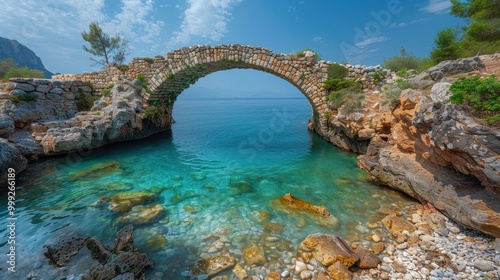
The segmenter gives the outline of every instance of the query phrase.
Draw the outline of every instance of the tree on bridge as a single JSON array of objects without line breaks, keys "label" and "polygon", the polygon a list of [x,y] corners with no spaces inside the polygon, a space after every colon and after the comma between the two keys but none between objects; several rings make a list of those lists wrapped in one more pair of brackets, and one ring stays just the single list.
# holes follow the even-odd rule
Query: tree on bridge
[{"label": "tree on bridge", "polygon": [[92,58],[90,59],[97,65],[106,66],[112,63],[119,65],[122,65],[124,61],[127,54],[128,45],[128,41],[121,38],[118,34],[114,37],[110,37],[109,35],[104,32],[97,22],[91,22],[89,25],[89,32],[85,31],[81,33],[83,39],[90,44],[90,48],[84,45],[83,48],[85,51],[90,53],[95,56],[102,58],[101,60],[96,59]]}]

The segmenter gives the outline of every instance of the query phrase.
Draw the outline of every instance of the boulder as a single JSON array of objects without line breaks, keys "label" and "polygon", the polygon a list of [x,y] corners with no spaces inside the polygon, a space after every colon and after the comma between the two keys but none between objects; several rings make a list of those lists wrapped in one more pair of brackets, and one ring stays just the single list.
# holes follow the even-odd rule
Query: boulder
[{"label": "boulder", "polygon": [[135,250],[134,249],[134,244],[133,240],[132,235],[134,228],[133,224],[129,224],[124,226],[115,234],[115,245],[112,251],[115,253],[126,252]]},{"label": "boulder", "polygon": [[249,265],[261,265],[265,263],[267,259],[266,258],[265,253],[263,248],[257,245],[253,245],[251,246],[243,249],[243,258],[246,264]]},{"label": "boulder", "polygon": [[355,254],[359,256],[359,261],[357,264],[358,267],[363,269],[376,268],[382,261],[379,257],[372,252],[362,246],[359,246],[354,250]]},{"label": "boulder", "polygon": [[205,274],[211,276],[225,270],[230,269],[235,266],[236,260],[234,257],[218,255],[216,256],[210,257],[206,259],[199,260],[191,272],[195,275],[201,275]]},{"label": "boulder", "polygon": [[328,267],[328,271],[331,278],[335,280],[351,280],[352,278],[352,272],[349,271],[341,261],[336,261],[335,263]]},{"label": "boulder", "polygon": [[0,114],[0,137],[4,137],[5,138],[14,132],[14,120],[9,116],[5,114]]},{"label": "boulder", "polygon": [[92,259],[94,259],[98,261],[98,262],[102,264],[106,264],[109,260],[111,257],[111,249],[106,246],[98,240],[92,237],[91,237],[86,240],[86,245],[89,250],[91,253]]},{"label": "boulder", "polygon": [[58,240],[52,244],[44,245],[47,250],[43,254],[57,265],[57,266],[62,267],[66,265],[70,261],[72,257],[76,255],[86,244],[88,237],[72,236],[70,237],[63,237]]},{"label": "boulder", "polygon": [[141,225],[154,223],[162,219],[166,215],[166,211],[161,204],[155,204],[154,205],[144,206],[136,206],[132,208],[131,212],[125,214],[118,218],[118,225],[130,224],[137,225]]},{"label": "boulder", "polygon": [[83,274],[82,280],[87,279],[103,280],[108,279],[113,279],[117,276],[128,274],[133,274],[134,278],[132,279],[145,279],[145,271],[146,269],[154,267],[154,261],[148,258],[147,254],[136,252],[123,252],[118,255],[110,262],[104,265],[100,263],[92,266],[88,272],[84,276]]},{"label": "boulder", "polygon": [[[11,143],[5,139],[0,138],[0,184],[6,186],[8,181],[9,168],[13,169],[16,176],[26,168],[28,161],[16,147]],[[5,193],[6,189],[3,190]]]},{"label": "boulder", "polygon": [[385,217],[382,221],[384,225],[390,233],[394,235],[395,236],[400,233],[404,231],[413,232],[416,230],[416,227],[410,222],[404,219],[397,216],[393,213]]},{"label": "boulder", "polygon": [[310,254],[325,267],[329,267],[339,261],[344,266],[348,268],[358,261],[359,257],[347,243],[341,238],[334,235],[320,234],[311,234],[298,246],[297,257],[302,256],[305,254]]}]

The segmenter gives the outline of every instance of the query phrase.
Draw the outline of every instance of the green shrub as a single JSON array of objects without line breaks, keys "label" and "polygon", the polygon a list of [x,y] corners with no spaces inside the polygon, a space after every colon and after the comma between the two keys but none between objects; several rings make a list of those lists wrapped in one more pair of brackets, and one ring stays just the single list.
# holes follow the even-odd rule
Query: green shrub
[{"label": "green shrub", "polygon": [[343,65],[337,64],[333,64],[329,65],[327,70],[328,78],[336,78],[343,79],[347,77],[349,73],[349,70],[345,67]]},{"label": "green shrub", "polygon": [[407,80],[406,79],[398,78],[395,82],[386,86],[382,92],[383,96],[384,94],[384,99],[381,104],[384,105],[391,103],[394,100],[400,97],[402,91],[406,89],[412,88],[412,84]]},{"label": "green shrub", "polygon": [[154,63],[154,59],[152,58],[147,57],[142,59],[149,64],[150,64]]},{"label": "green shrub", "polygon": [[8,70],[1,78],[0,76],[0,80],[7,80],[14,77],[25,78],[44,78],[44,74],[42,71],[38,70],[29,69],[26,67],[18,68],[20,67],[12,67],[8,69]]},{"label": "green shrub", "polygon": [[127,65],[117,65],[119,66],[115,66],[123,73],[127,72],[129,70],[129,66]]},{"label": "green shrub", "polygon": [[449,99],[451,103],[465,105],[470,107],[472,115],[482,118],[490,124],[500,125],[500,82],[496,80],[495,75],[490,75],[485,79],[481,79],[478,77],[472,77],[468,78],[464,77],[459,78],[450,88],[452,94]]},{"label": "green shrub", "polygon": [[346,97],[344,101],[345,103],[343,110],[346,114],[349,114],[355,111],[356,109],[361,108],[362,104],[363,100],[364,102],[365,96],[363,95],[358,93],[354,93]]},{"label": "green shrub", "polygon": [[28,102],[32,102],[36,101],[38,97],[35,93],[31,92],[28,92],[28,93],[20,95],[11,96],[10,99],[12,102],[17,103],[23,101]]},{"label": "green shrub", "polygon": [[146,116],[150,117],[148,118],[152,118],[154,117],[159,113],[158,108],[154,105],[148,105],[150,106],[146,107],[145,112]]},{"label": "green shrub", "polygon": [[407,68],[404,68],[400,69],[400,70],[396,72],[397,76],[407,79],[411,76],[410,75]]},{"label": "green shrub", "polygon": [[110,94],[110,89],[106,89],[108,88],[102,90],[102,95],[105,96],[109,96]]},{"label": "green shrub", "polygon": [[384,60],[383,67],[397,72],[404,68],[409,69],[413,69],[418,71],[422,71],[428,69],[434,65],[432,60],[428,58],[419,58],[411,53],[407,53],[403,47],[401,50],[401,55],[392,57]]},{"label": "green shrub", "polygon": [[82,93],[78,93],[75,97],[75,102],[78,111],[89,111],[92,107],[93,106],[95,101],[99,99],[99,97],[97,96],[87,96]]}]

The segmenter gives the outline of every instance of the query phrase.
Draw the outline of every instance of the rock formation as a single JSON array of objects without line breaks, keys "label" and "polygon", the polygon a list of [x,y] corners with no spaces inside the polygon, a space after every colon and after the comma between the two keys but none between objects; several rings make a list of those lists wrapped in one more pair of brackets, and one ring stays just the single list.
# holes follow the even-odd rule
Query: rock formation
[{"label": "rock formation", "polygon": [[[92,89],[89,84],[78,81],[68,81],[37,79],[24,79],[12,78],[9,82],[0,86],[0,141],[5,144],[0,146],[0,166],[14,167],[18,174],[26,167],[28,159],[36,160],[40,156],[82,151],[99,147],[113,142],[140,139],[162,131],[169,130],[172,119],[169,112],[156,109],[146,113],[147,103],[143,96],[145,91],[139,84],[125,77],[115,77],[113,87],[109,92],[108,96],[99,97]],[[78,103],[97,100],[89,112],[78,112]],[[0,176],[0,183],[4,183],[6,179],[6,168],[2,168]]]},{"label": "rock formation", "polygon": [[360,153],[358,165],[370,173],[374,181],[401,191],[419,200],[425,205],[438,209],[459,223],[479,230],[495,237],[500,237],[500,158],[500,132],[496,128],[488,126],[472,117],[459,106],[451,104],[448,99],[451,94],[449,88],[458,75],[478,75],[486,68],[480,56],[452,61],[445,61],[410,79],[414,87],[427,89],[410,89],[403,91],[400,97],[383,106],[384,92],[375,91],[366,93],[362,106],[351,113],[346,113],[341,110],[334,111],[328,122],[328,132],[325,138],[341,148]]}]

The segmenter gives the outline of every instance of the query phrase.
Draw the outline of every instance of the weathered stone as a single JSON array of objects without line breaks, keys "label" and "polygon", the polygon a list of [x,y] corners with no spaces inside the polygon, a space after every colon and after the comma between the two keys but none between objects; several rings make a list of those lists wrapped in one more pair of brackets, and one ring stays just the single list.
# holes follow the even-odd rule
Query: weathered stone
[{"label": "weathered stone", "polygon": [[124,226],[115,234],[115,245],[112,251],[115,253],[126,252],[135,250],[134,249],[134,244],[133,240],[132,235],[134,228],[135,227],[131,224]]},{"label": "weathered stone", "polygon": [[145,249],[148,252],[153,252],[161,250],[165,247],[167,246],[168,242],[166,238],[164,236],[156,235],[146,240]]},{"label": "weathered stone", "polygon": [[52,261],[59,267],[65,266],[71,259],[75,255],[85,246],[88,237],[70,236],[72,237],[63,237],[57,241],[53,244],[45,245],[44,246],[48,250],[43,254]]},{"label": "weathered stone", "polygon": [[253,245],[244,249],[243,250],[243,256],[244,260],[247,265],[260,265],[265,263],[266,262],[266,258],[264,250],[261,246]]},{"label": "weathered stone", "polygon": [[154,267],[154,261],[148,258],[146,254],[137,252],[123,252],[118,255],[110,262],[104,265],[100,264],[92,266],[90,270],[81,279],[112,279],[116,276],[124,274],[130,273],[134,275],[135,279],[141,279],[144,275],[146,269]]},{"label": "weathered stone", "polygon": [[359,260],[359,257],[343,239],[334,235],[316,234],[312,234],[307,237],[299,246],[297,255],[299,255],[303,252],[311,253],[313,257],[317,259],[323,266],[328,267],[339,261],[346,267],[350,267]]},{"label": "weathered stone", "polygon": [[241,265],[237,264],[234,268],[232,272],[233,272],[233,274],[241,280],[246,279],[248,275],[247,272]]},{"label": "weathered stone", "polygon": [[192,271],[194,275],[206,274],[210,276],[214,275],[222,271],[232,268],[235,264],[236,261],[235,258],[227,256],[218,255],[218,256],[211,257],[207,259],[203,259],[198,261],[196,265]]},{"label": "weathered stone", "polygon": [[21,82],[9,82],[6,87],[5,89],[8,90],[13,90],[17,89],[22,90],[28,92],[36,90],[34,86],[27,83]]},{"label": "weathered stone", "polygon": [[357,266],[363,269],[376,268],[382,261],[381,259],[367,249],[362,246],[359,246],[354,250],[355,254],[359,256],[359,261],[357,264]]},{"label": "weathered stone", "polygon": [[337,280],[351,280],[352,278],[352,274],[341,261],[337,261],[328,267],[329,274],[332,279]]},{"label": "weathered stone", "polygon": [[0,114],[0,137],[2,137],[6,138],[6,137],[14,132],[14,120],[9,116],[5,114]]},{"label": "weathered stone", "polygon": [[92,258],[98,261],[98,262],[102,264],[106,264],[107,263],[111,256],[111,249],[106,247],[106,246],[99,241],[92,237],[91,237],[86,240],[86,245],[90,252],[91,252]]},{"label": "weathered stone", "polygon": [[[0,184],[6,186],[8,181],[8,174],[11,173],[19,174],[21,172],[27,167],[27,160],[15,146],[11,143],[5,139],[0,138]],[[6,187],[3,191],[5,192],[7,189]],[[9,173],[9,168],[11,170]]]},{"label": "weathered stone", "polygon": [[410,222],[399,217],[394,214],[389,214],[391,215],[386,216],[382,221],[384,225],[392,234],[396,236],[397,234],[402,232],[405,231],[412,232],[416,230],[415,226]]},{"label": "weathered stone", "polygon": [[144,206],[136,206],[132,208],[131,212],[125,214],[118,218],[117,224],[121,225],[127,224],[140,225],[149,224],[154,223],[162,219],[166,215],[166,211],[161,204],[154,204],[156,205]]}]

